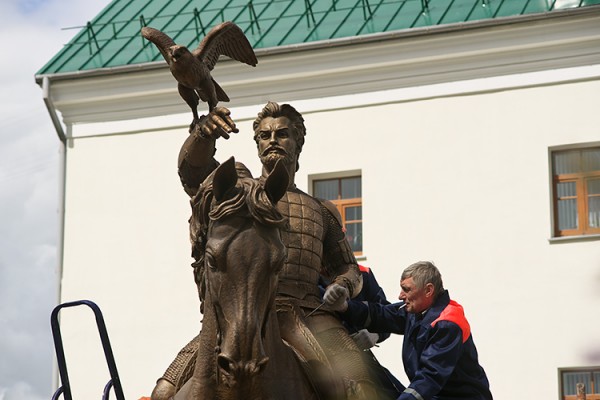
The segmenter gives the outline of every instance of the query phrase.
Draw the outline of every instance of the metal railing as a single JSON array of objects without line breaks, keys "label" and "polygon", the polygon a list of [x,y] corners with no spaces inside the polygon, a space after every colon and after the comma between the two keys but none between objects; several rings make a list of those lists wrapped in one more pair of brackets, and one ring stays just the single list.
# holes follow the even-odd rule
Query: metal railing
[{"label": "metal railing", "polygon": [[89,300],[80,300],[61,304],[54,308],[51,314],[51,325],[59,372],[62,385],[56,391],[52,396],[52,400],[58,400],[62,393],[65,400],[73,400],[71,390],[68,374],[58,315],[63,308],[85,305],[92,309],[94,313],[99,333],[111,379],[106,384],[103,391],[102,400],[108,400],[111,388],[113,388],[117,400],[124,400],[124,395],[117,369],[106,327],[103,316],[99,307],[93,302]]}]

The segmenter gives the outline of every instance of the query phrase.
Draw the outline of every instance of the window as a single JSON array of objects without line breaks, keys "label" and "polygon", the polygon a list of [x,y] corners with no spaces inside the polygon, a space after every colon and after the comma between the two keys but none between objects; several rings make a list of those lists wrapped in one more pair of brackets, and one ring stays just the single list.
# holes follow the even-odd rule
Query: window
[{"label": "window", "polygon": [[361,176],[350,176],[337,178],[313,180],[313,195],[318,198],[329,200],[336,206],[342,217],[343,225],[348,240],[355,255],[362,255],[363,250],[362,235],[362,199]]},{"label": "window", "polygon": [[581,399],[592,400],[600,400],[600,367],[587,367],[585,368],[565,368],[559,369],[560,400],[577,400]]},{"label": "window", "polygon": [[553,182],[554,236],[566,236],[600,234],[600,147],[594,147],[551,152]]}]

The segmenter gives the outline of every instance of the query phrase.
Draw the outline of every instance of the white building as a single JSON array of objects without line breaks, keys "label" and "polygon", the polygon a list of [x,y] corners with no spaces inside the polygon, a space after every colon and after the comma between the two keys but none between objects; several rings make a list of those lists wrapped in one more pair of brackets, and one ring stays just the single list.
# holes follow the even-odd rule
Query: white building
[{"label": "white building", "polygon": [[[336,9],[305,8],[292,14],[292,0],[279,1],[276,10],[267,9],[269,2],[224,7],[215,0],[206,3],[235,14],[255,47],[259,62],[255,69],[229,60],[220,60],[213,74],[232,100],[229,106],[241,133],[217,144],[219,161],[234,155],[257,175],[261,171],[252,136],[251,122],[267,100],[293,104],[306,117],[307,135],[296,180],[299,188],[312,193],[314,180],[360,177],[362,211],[354,222],[362,223],[362,250],[358,261],[372,268],[391,301],[397,297],[400,272],[410,263],[423,259],[435,261],[452,296],[464,306],[496,400],[522,398],[563,399],[563,393],[573,394],[575,382],[585,381],[589,399],[600,399],[600,78],[600,2],[541,1],[547,11],[534,10],[520,1],[364,1],[348,7],[340,0]],[[154,2],[115,0],[36,76],[64,147],[64,232],[61,260],[61,302],[83,299],[94,300],[103,311],[127,399],[147,395],[181,346],[199,332],[199,304],[192,276],[188,231],[189,203],[177,176],[177,156],[192,115],[178,95],[175,81],[152,46],[143,47],[137,32],[141,20],[161,30],[167,20],[183,32],[212,12],[207,6],[196,15],[172,2],[170,10],[151,10]],[[87,310],[63,310],[62,327],[74,398],[98,397],[108,376],[91,315]],[[375,24],[395,13],[407,18],[414,8],[414,26],[367,31],[345,36],[319,36],[331,23],[325,17],[338,17],[339,27]],[[268,34],[275,15],[292,19],[290,39],[312,26],[319,28],[295,43],[270,44]],[[375,350],[381,362],[405,382],[401,359],[401,336],[391,338]],[[471,9],[469,16],[448,22],[443,18]],[[502,15],[509,7],[523,9],[514,15]],[[572,168],[577,160],[587,161],[582,170]],[[580,368],[590,373],[573,373],[567,368]],[[100,37],[110,27],[114,36]],[[81,57],[80,68],[69,65]]]}]

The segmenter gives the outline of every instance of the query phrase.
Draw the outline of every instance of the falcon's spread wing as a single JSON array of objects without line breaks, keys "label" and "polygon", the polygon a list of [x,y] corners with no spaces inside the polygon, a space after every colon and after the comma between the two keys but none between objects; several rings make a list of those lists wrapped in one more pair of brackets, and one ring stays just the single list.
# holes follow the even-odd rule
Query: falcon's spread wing
[{"label": "falcon's spread wing", "polygon": [[258,62],[252,47],[241,29],[232,22],[228,21],[214,27],[206,36],[199,45],[192,53],[212,71],[220,55],[223,55],[255,67]]},{"label": "falcon's spread wing", "polygon": [[156,45],[168,64],[172,63],[170,57],[168,54],[167,49],[176,44],[169,36],[162,32],[156,29],[149,27],[142,27],[141,32],[142,36]]}]

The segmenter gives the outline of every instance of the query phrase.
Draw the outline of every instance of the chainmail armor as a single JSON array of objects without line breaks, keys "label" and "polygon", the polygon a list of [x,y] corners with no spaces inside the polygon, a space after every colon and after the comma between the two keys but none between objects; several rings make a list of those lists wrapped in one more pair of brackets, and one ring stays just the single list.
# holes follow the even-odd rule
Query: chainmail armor
[{"label": "chainmail armor", "polygon": [[281,229],[282,239],[287,248],[288,253],[286,261],[279,275],[278,295],[311,301],[315,307],[320,303],[320,294],[317,285],[321,269],[322,261],[324,232],[322,211],[320,204],[312,197],[298,190],[287,192],[277,204],[277,208],[283,216],[287,218],[289,223],[287,229]]},{"label": "chainmail armor", "polygon": [[199,335],[193,339],[184,347],[180,351],[164,373],[162,378],[173,384],[178,391],[192,376],[194,371],[195,363],[199,345]]}]

